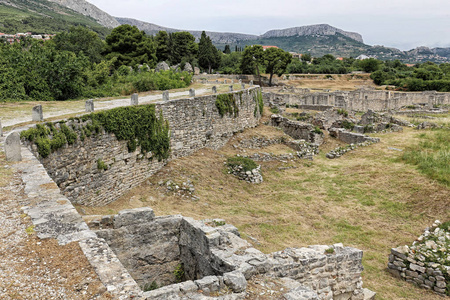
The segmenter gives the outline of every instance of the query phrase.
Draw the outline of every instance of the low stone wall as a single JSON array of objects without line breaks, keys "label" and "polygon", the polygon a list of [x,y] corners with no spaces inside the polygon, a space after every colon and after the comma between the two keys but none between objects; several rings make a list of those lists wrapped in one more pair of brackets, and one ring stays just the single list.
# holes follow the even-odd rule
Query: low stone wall
[{"label": "low stone wall", "polygon": [[379,138],[373,138],[360,133],[358,133],[350,132],[344,129],[340,128],[331,128],[330,130],[329,128],[330,136],[337,138],[339,140],[348,144],[356,144],[360,143],[369,142],[374,143],[379,142]]},{"label": "low stone wall", "polygon": [[422,235],[410,246],[403,246],[391,249],[391,253],[389,256],[388,269],[391,274],[398,278],[402,279],[426,289],[431,290],[442,296],[450,296],[450,267],[449,262],[450,254],[450,227],[449,222],[442,224],[437,220],[431,227],[426,229]]},{"label": "low stone wall", "polygon": [[[102,131],[101,134],[85,138],[83,142],[79,137],[73,145],[68,145],[52,153],[46,158],[39,158],[47,171],[68,198],[74,203],[91,206],[99,206],[107,204],[119,198],[126,191],[138,185],[165,165],[168,161],[148,160],[149,156],[143,157],[139,148],[132,152],[128,152],[127,141],[118,141],[114,135]],[[256,111],[256,93],[259,88],[252,88],[246,90],[233,92],[239,111],[237,115],[231,116],[227,114],[221,117],[215,103],[217,95],[205,96],[161,102],[156,103],[156,111],[162,111],[163,118],[169,122],[170,132],[171,159],[187,156],[200,149],[207,147],[217,149],[223,146],[235,132],[248,128],[257,126],[260,116]],[[76,130],[82,126],[81,121],[73,120],[65,123]],[[107,169],[98,168],[97,161],[102,160]],[[30,147],[38,158],[37,147],[32,143]]]},{"label": "low stone wall", "polygon": [[360,89],[355,91],[346,92],[340,91],[331,92],[309,93],[302,92],[298,93],[280,93],[268,92],[263,94],[265,102],[283,102],[290,106],[305,107],[318,110],[325,106],[330,106],[343,108],[352,111],[366,111],[370,109],[377,111],[397,110],[410,105],[421,105],[430,108],[437,105],[446,105],[450,104],[450,93],[439,93],[434,91],[418,92],[397,92]]},{"label": "low stone wall", "polygon": [[310,124],[290,120],[279,115],[272,115],[271,120],[271,126],[278,127],[282,129],[284,133],[290,136],[295,139],[305,140],[305,141],[313,143],[318,145],[322,144],[323,140],[322,135],[314,131],[314,127]]}]

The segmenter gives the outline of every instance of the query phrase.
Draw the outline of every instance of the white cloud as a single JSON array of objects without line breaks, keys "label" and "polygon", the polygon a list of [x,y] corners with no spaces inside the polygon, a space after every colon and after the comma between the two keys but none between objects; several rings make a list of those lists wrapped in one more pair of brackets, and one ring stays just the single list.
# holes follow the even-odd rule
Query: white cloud
[{"label": "white cloud", "polygon": [[133,18],[163,26],[182,29],[189,29],[260,34],[273,29],[325,23],[346,30],[361,33],[367,44],[380,44],[408,49],[421,45],[434,46],[450,46],[450,1],[446,0],[387,0],[368,1],[356,0],[277,0],[249,0],[245,1],[239,0],[217,1],[206,0],[192,1],[179,0],[173,1],[129,0],[125,2],[116,0],[87,0],[113,16]]}]

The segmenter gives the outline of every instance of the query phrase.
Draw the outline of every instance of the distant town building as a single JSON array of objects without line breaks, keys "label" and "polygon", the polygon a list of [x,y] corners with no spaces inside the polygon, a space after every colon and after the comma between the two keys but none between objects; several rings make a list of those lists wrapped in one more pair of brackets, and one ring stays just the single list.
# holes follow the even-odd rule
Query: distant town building
[{"label": "distant town building", "polygon": [[276,46],[262,46],[262,47],[265,52],[266,49],[273,48],[280,48]]},{"label": "distant town building", "polygon": [[363,60],[371,58],[376,58],[376,56],[369,56],[362,54],[357,57],[355,58],[358,60]]},{"label": "distant town building", "polygon": [[301,59],[302,54],[301,54],[294,52],[289,52],[292,56],[294,58]]},{"label": "distant town building", "polygon": [[6,40],[9,44],[11,44],[15,42],[20,42],[20,39],[24,37],[29,37],[35,39],[47,41],[48,40],[49,40],[56,35],[52,34],[34,35],[30,32],[25,32],[27,33],[22,33],[10,34],[0,33],[0,39]]}]

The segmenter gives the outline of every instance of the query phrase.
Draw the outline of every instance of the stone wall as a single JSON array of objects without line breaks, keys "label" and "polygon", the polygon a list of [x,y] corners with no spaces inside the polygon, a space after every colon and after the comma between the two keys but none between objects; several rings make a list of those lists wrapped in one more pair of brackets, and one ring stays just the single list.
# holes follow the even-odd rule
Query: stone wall
[{"label": "stone wall", "polygon": [[450,296],[450,235],[450,222],[442,223],[437,219],[431,227],[425,229],[424,233],[413,242],[411,246],[406,245],[391,249],[391,254],[389,255],[388,270],[391,274],[398,278],[405,280],[427,290],[431,290],[442,296]]},{"label": "stone wall", "polygon": [[[225,224],[222,220],[212,220],[198,221],[180,216],[154,217],[152,209],[147,208],[123,211],[115,216],[104,217],[111,228],[96,231],[97,235],[107,242],[139,285],[154,281],[160,285],[170,284],[156,290],[143,293],[143,299],[169,299],[169,297],[190,299],[191,295],[202,293],[206,296],[225,290],[231,291],[235,299],[244,299],[247,282],[256,274],[282,279],[285,285],[286,299],[364,299],[361,277],[362,267],[362,251],[337,244],[330,246],[311,246],[307,248],[290,248],[267,255],[251,247],[249,243],[241,239],[235,226]],[[183,264],[185,282],[174,284],[173,272],[178,264]],[[298,294],[302,290],[308,290],[309,298],[289,298],[288,293],[292,296]]]},{"label": "stone wall", "polygon": [[[139,148],[133,152],[128,152],[126,141],[118,141],[114,135],[102,132],[102,134],[85,138],[83,142],[79,139],[72,145],[67,145],[46,157],[39,159],[49,174],[58,185],[66,196],[74,203],[91,206],[100,206],[112,202],[120,197],[126,191],[138,185],[165,165],[167,161],[150,160],[142,156]],[[260,115],[255,113],[256,102],[255,97],[258,88],[252,88],[242,91],[232,92],[238,103],[239,111],[237,117],[228,115],[220,116],[215,104],[216,95],[166,101],[156,103],[156,111],[162,111],[164,119],[169,122],[171,137],[170,136],[171,155],[168,160],[189,155],[200,149],[207,147],[217,149],[223,146],[234,133],[244,129],[257,126]],[[66,122],[68,126],[72,125],[76,128],[80,126],[80,121],[75,120]],[[107,170],[99,169],[97,165],[98,159],[108,166]],[[37,147],[32,144],[31,148],[37,157]]]},{"label": "stone wall", "polygon": [[440,93],[432,91],[420,92],[402,92],[382,91],[361,89],[355,91],[345,92],[341,91],[329,92],[310,93],[302,91],[298,93],[263,93],[264,100],[268,102],[274,102],[281,101],[291,106],[307,107],[309,109],[316,106],[320,108],[324,106],[332,106],[344,108],[348,110],[359,111],[366,111],[370,109],[377,111],[396,110],[409,105],[424,105],[428,107],[432,107],[436,105],[450,104],[450,93]]},{"label": "stone wall", "polygon": [[271,126],[278,127],[282,129],[284,133],[290,136],[295,139],[305,140],[305,141],[313,143],[319,145],[323,143],[323,138],[322,134],[314,132],[314,127],[310,124],[290,120],[279,115],[272,115],[271,120]]}]

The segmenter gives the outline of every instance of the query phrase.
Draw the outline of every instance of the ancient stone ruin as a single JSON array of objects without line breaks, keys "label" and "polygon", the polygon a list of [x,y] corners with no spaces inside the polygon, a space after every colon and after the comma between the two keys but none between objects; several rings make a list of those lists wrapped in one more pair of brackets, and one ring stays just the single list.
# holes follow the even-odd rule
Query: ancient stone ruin
[{"label": "ancient stone ruin", "polygon": [[98,237],[105,240],[140,287],[146,289],[151,286],[160,288],[142,293],[142,299],[194,299],[200,293],[206,296],[217,295],[228,295],[229,299],[244,299],[247,281],[257,274],[281,279],[285,283],[286,299],[365,299],[360,275],[363,269],[361,263],[362,251],[337,244],[330,246],[313,246],[298,249],[292,248],[266,255],[255,249],[248,243],[240,238],[239,233],[235,227],[227,224],[222,220],[212,220],[198,221],[180,216],[155,217],[150,207],[123,211],[114,216],[105,216],[90,223]]}]

